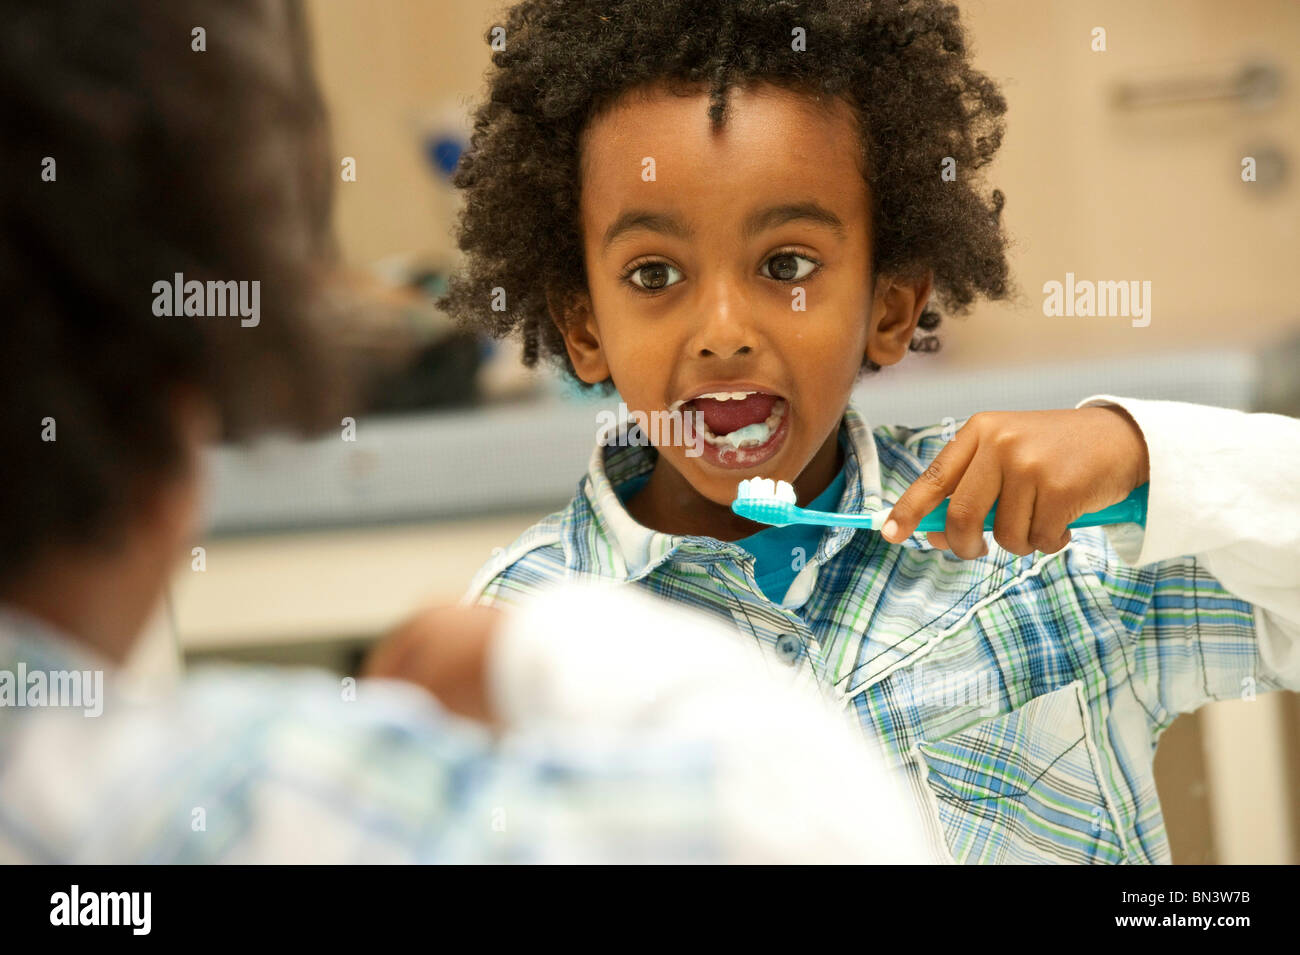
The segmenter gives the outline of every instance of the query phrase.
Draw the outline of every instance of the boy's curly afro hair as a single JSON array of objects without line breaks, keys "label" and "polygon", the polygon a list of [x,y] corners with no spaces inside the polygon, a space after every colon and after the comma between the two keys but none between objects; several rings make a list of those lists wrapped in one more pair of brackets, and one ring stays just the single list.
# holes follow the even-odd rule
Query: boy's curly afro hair
[{"label": "boy's curly afro hair", "polygon": [[[949,312],[965,312],[978,293],[995,300],[1010,295],[1002,222],[1003,193],[982,194],[976,172],[992,159],[1002,140],[1005,100],[992,80],[971,66],[957,6],[936,0],[524,0],[507,11],[504,49],[494,53],[487,98],[476,111],[472,139],[452,180],[467,198],[456,232],[467,266],[453,277],[441,306],[460,323],[498,337],[520,330],[527,366],[546,356],[573,373],[563,340],[548,311],[548,299],[563,302],[587,288],[579,215],[579,142],[584,127],[604,108],[630,89],[662,82],[709,91],[709,115],[715,128],[726,122],[728,87],[762,81],[809,94],[841,96],[858,116],[872,204],[873,273],[911,277],[932,274],[935,299]],[[936,351],[939,312],[927,306],[910,349]],[[805,30],[806,52],[791,49],[795,26]],[[955,161],[956,181],[944,181],[941,172],[947,156]],[[507,290],[505,311],[491,309],[497,287]]]}]

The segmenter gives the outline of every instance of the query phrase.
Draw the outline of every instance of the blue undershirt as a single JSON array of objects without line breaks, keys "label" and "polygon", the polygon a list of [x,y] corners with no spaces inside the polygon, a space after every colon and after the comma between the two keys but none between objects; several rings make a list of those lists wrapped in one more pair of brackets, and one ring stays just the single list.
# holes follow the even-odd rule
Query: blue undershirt
[{"label": "blue undershirt", "polygon": [[[816,552],[826,528],[814,525],[793,524],[782,527],[768,527],[754,534],[733,542],[755,556],[755,580],[765,595],[776,604],[781,602],[798,572],[795,568],[796,547],[803,556],[797,566],[803,567]],[[842,467],[827,488],[806,506],[811,510],[836,511],[846,486],[846,473]]]},{"label": "blue undershirt", "polygon": [[[775,603],[781,602],[798,572],[795,568],[796,548],[800,548],[803,556],[798,566],[806,564],[814,554],[826,529],[815,525],[792,524],[784,527],[769,527],[733,543],[755,556],[755,579],[764,594]],[[806,506],[811,509],[833,512],[837,509],[846,487],[846,473],[842,467],[827,488]],[[624,504],[647,483],[650,475],[646,473],[621,484],[616,489],[617,496]]]}]

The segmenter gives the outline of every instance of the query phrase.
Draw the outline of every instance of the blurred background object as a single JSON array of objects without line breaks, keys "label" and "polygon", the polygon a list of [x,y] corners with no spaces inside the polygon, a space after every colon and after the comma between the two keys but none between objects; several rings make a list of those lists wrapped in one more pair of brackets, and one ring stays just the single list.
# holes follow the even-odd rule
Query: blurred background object
[{"label": "blurred background object", "polygon": [[[1300,5],[1291,0],[1165,0],[1048,5],[1035,0],[983,0],[961,4],[979,66],[1001,84],[1009,103],[1006,140],[987,178],[1004,190],[1016,300],[943,319],[941,348],[863,381],[855,400],[871,422],[922,425],[983,410],[1071,406],[1084,396],[1102,392],[1300,415],[1300,311],[1292,285],[1300,244],[1300,95]],[[358,300],[352,352],[364,373],[366,400],[336,438],[217,449],[212,458],[213,499],[202,571],[187,565],[176,577],[169,613],[141,654],[141,670],[166,675],[169,637],[188,661],[216,657],[317,663],[348,672],[373,637],[428,600],[458,598],[479,566],[541,516],[566,503],[586,470],[600,410],[617,406],[617,396],[584,396],[549,373],[526,371],[514,343],[480,341],[453,328],[435,305],[459,259],[450,234],[459,199],[446,181],[468,139],[468,118],[490,58],[485,35],[497,9],[472,0],[309,0],[316,61],[330,108],[337,161],[353,160],[356,180],[338,182],[336,228],[349,269],[340,292]],[[1179,718],[1161,739],[1157,777],[1175,862],[1300,862],[1300,697],[1288,693],[1211,706]],[[1042,288],[1069,273],[1084,279],[1151,281],[1151,322],[1140,328],[1124,318],[1045,317]],[[1105,29],[1106,51],[1093,51],[1095,29]]]}]

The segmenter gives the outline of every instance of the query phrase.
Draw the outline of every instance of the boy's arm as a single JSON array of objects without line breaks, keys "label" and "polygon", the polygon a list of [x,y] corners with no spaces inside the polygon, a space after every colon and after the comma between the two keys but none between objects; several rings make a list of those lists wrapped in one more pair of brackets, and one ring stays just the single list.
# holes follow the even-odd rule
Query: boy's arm
[{"label": "boy's arm", "polygon": [[[566,829],[575,824],[583,833],[573,854],[599,857],[599,846],[633,843],[667,807],[646,806],[631,775],[654,771],[636,760],[650,741],[709,752],[715,775],[710,812],[723,861],[831,861],[938,862],[927,841],[921,814],[900,778],[886,769],[881,753],[839,709],[832,709],[819,695],[774,678],[755,649],[715,620],[624,586],[568,584],[538,595],[509,615],[488,659],[488,690],[495,712],[518,739],[562,741],[616,758],[629,778],[621,797],[631,800],[627,811],[596,814],[585,820],[564,812],[554,818]],[[618,791],[607,778],[603,788],[610,797]]]},{"label": "boy's arm", "polygon": [[1300,687],[1300,420],[1276,414],[1252,413],[1188,403],[1095,395],[1076,405],[1117,405],[1129,414],[1143,434],[1150,460],[1150,490],[1146,528],[1130,524],[1105,526],[1106,535],[1122,562],[1101,572],[1132,632],[1139,633],[1138,674],[1156,687],[1161,701],[1174,713],[1188,711],[1206,700],[1240,696],[1245,678],[1262,678],[1263,686]]},{"label": "boy's arm", "polygon": [[0,800],[22,827],[0,835],[0,859],[52,862],[278,863],[419,862],[941,862],[926,842],[918,809],[843,713],[767,674],[757,650],[714,621],[639,593],[570,585],[531,598],[489,635],[472,626],[489,648],[478,676],[506,730],[500,737],[436,704],[417,681],[395,682],[391,672],[353,685],[323,672],[214,667],[188,679],[174,699],[138,704],[111,699],[99,720],[52,707],[10,731],[0,771]]}]

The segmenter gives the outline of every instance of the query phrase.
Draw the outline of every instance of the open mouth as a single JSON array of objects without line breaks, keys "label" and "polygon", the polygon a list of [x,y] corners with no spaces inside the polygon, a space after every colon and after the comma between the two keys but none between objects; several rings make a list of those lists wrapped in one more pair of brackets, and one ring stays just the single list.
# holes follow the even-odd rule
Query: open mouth
[{"label": "open mouth", "polygon": [[687,439],[694,443],[697,429],[702,456],[711,463],[733,469],[751,468],[770,458],[779,448],[788,432],[788,402],[782,396],[756,391],[739,390],[707,392],[673,406],[683,412]]}]

